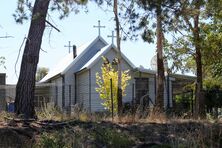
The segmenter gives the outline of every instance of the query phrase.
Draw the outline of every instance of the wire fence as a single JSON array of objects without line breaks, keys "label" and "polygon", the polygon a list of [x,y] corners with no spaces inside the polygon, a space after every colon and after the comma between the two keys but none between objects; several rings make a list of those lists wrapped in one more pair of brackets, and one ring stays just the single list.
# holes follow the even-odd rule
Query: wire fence
[{"label": "wire fence", "polygon": [[[95,89],[99,87],[97,83],[92,81],[90,83],[86,81],[78,81],[75,83],[70,84],[54,83],[48,83],[36,84],[34,102],[36,109],[40,109],[49,105],[58,106],[61,110],[66,111],[71,111],[73,106],[79,105],[79,107],[91,112],[104,111],[103,100],[101,99],[101,95],[108,94],[108,99],[111,99],[115,94],[114,89],[111,95],[110,91],[109,93],[111,87],[117,83],[113,82],[106,87],[110,87],[102,94],[97,92]],[[195,108],[195,94],[192,90],[188,90],[184,89],[187,84],[181,81],[165,81],[164,86],[164,106],[167,110],[169,108],[175,113],[182,114],[188,112],[194,113]],[[136,78],[129,81],[128,85],[124,91],[123,102],[131,106],[136,105],[151,106],[155,106],[155,100],[157,93],[157,85],[155,80],[150,78]],[[13,112],[14,108],[14,104],[16,92],[16,85],[0,85],[0,111],[5,110]],[[221,110],[222,106],[222,91],[216,90],[210,91],[204,91],[206,103],[206,112],[219,116],[222,112]]]},{"label": "wire fence", "polygon": [[[77,104],[81,107],[85,108],[86,110],[93,111],[100,111],[104,110],[104,106],[102,106],[103,100],[100,98],[102,94],[98,93],[95,89],[99,87],[95,82],[90,84],[88,83],[78,82],[74,85],[53,83],[41,84],[37,84],[35,89],[35,93],[34,102],[36,109],[40,109],[40,108],[51,104],[59,107],[63,110],[70,110],[72,106]],[[148,79],[138,79],[130,82],[124,91],[123,100],[124,103],[133,104],[140,104],[153,105],[155,104],[156,86],[155,82]],[[13,111],[13,104],[15,100],[16,90],[16,85],[0,85],[0,110],[6,110]],[[170,99],[170,103],[172,107],[172,92],[167,91],[167,85],[165,85],[166,88],[164,92],[165,101],[165,105],[167,105],[167,99]],[[104,91],[104,93],[110,94],[108,99],[111,99],[111,95],[109,91]],[[171,87],[169,90],[172,91]],[[113,91],[112,93],[117,93]],[[111,94],[114,96],[116,94]]]}]

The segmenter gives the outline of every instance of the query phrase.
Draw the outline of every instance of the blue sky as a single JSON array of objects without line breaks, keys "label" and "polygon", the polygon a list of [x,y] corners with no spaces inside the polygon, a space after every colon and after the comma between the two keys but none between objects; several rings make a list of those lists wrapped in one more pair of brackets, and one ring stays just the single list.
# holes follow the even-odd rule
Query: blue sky
[{"label": "blue sky", "polygon": [[[50,13],[52,19],[55,26],[61,30],[60,34],[57,31],[53,30],[50,36],[50,29],[46,28],[42,44],[42,48],[45,52],[41,51],[40,55],[39,66],[44,67],[52,68],[58,61],[68,53],[68,49],[64,47],[69,41],[77,46],[77,47],[87,42],[92,40],[98,36],[98,30],[92,27],[97,24],[97,20],[101,20],[101,24],[106,26],[106,28],[101,30],[101,36],[109,43],[111,43],[111,38],[107,38],[107,35],[111,35],[111,33],[114,29],[113,12],[105,12],[99,8],[93,3],[89,3],[88,8],[89,12],[86,13],[80,9],[81,12],[78,14],[71,13],[69,17],[59,21],[57,13]],[[16,24],[12,15],[15,12],[17,0],[8,0],[0,5],[0,36],[3,36],[7,34],[12,36],[15,38],[0,39],[0,56],[4,56],[6,59],[6,69],[0,67],[0,73],[6,72],[7,76],[7,84],[15,84],[17,81],[17,77],[15,73],[15,66],[16,60],[18,56],[20,47],[24,38],[28,33],[30,21],[26,21],[23,25]],[[150,62],[151,58],[155,55],[155,45],[146,43],[142,41],[140,36],[138,41],[130,41],[122,42],[121,46],[124,54],[137,66],[141,65],[146,68],[150,68]],[[18,63],[16,67],[17,75],[19,75],[20,63],[24,47],[24,44],[21,49],[21,53],[19,57]]]}]

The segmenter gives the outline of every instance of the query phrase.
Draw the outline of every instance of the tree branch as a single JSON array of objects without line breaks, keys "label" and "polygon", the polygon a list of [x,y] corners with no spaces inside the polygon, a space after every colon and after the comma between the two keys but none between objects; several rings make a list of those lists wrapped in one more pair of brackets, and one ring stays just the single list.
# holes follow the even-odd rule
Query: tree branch
[{"label": "tree branch", "polygon": [[61,32],[59,29],[49,22],[50,21],[45,20],[45,22],[51,26],[53,28],[59,32]]},{"label": "tree branch", "polygon": [[183,16],[186,23],[193,32],[194,29],[192,25],[186,15],[181,15]]}]

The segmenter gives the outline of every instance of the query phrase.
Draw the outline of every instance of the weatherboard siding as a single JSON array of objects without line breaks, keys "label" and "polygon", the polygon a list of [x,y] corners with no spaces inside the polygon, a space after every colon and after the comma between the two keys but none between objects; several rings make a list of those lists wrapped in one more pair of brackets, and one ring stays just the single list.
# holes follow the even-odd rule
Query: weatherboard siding
[{"label": "weatherboard siding", "polygon": [[60,109],[62,109],[62,91],[63,93],[62,84],[62,77],[60,77],[56,79],[51,82],[55,84],[55,89],[58,89],[53,91],[55,91],[55,97],[54,95],[55,99],[54,98],[55,102],[57,98],[57,103],[59,104],[57,104]]},{"label": "weatherboard siding", "polygon": [[155,103],[155,89],[156,91],[155,86],[155,77],[150,77],[149,80],[149,96],[152,101],[152,102],[151,104],[151,100],[150,102],[151,106],[155,105],[153,104],[152,103]]},{"label": "weatherboard siding", "polygon": [[[103,102],[103,101],[100,97],[98,93],[97,91],[96,93],[96,88],[99,86],[96,83],[96,73],[99,73],[101,76],[101,67],[103,63],[103,59],[102,58],[96,63],[94,64],[90,70],[91,70],[91,87],[91,110],[92,112],[103,111],[105,110],[102,104]],[[129,84],[126,89],[126,96],[123,96],[123,102],[130,102],[132,99],[132,89],[133,91],[132,85],[133,87],[132,83],[134,83],[133,76],[132,78],[129,82]],[[104,55],[110,62],[115,58],[116,58],[116,51],[115,51],[112,49]],[[129,65],[127,64],[125,60],[122,60],[122,70],[129,70],[131,69]]]},{"label": "weatherboard siding", "polygon": [[64,88],[65,94],[64,92],[65,96],[64,96],[65,98],[65,107],[69,106],[74,104],[75,98],[75,92],[74,94],[75,90],[75,85],[74,87],[75,83],[75,78],[73,73],[67,72],[64,76],[65,82],[64,80],[65,84],[64,82],[65,90]]},{"label": "weatherboard siding", "polygon": [[170,80],[169,86],[170,86],[169,90],[170,98],[170,107],[173,107],[173,102],[172,98],[173,100],[172,95],[172,80]]},{"label": "weatherboard siding", "polygon": [[[66,84],[65,91],[65,106],[68,106],[70,103],[70,96],[71,98],[71,104],[74,104],[75,102],[75,80],[74,73],[75,73],[93,57],[101,48],[105,46],[105,43],[100,40],[97,41],[97,42],[93,44],[93,46],[89,48],[87,52],[71,67],[70,68],[65,74],[65,86]],[[71,85],[71,95],[69,89],[69,85]],[[79,98],[77,97],[76,99],[78,100]],[[78,90],[78,85],[77,88]],[[77,102],[78,104],[78,101]]]},{"label": "weatherboard siding", "polygon": [[[168,99],[167,92],[168,91],[167,88],[168,90],[167,85],[167,77],[165,78],[164,89],[164,108],[167,108],[168,103]],[[170,78],[169,83],[169,107],[172,107],[172,81]]]},{"label": "weatherboard siding", "polygon": [[77,75],[76,79],[77,77],[77,103],[81,106],[86,110],[88,111],[89,109],[89,71],[87,70],[88,71],[81,72],[78,74]]},{"label": "weatherboard siding", "polygon": [[7,109],[6,108],[6,103],[5,99],[6,95],[7,94],[5,90],[2,86],[6,84],[6,74],[0,73],[0,85],[2,85],[0,89],[0,111]]}]

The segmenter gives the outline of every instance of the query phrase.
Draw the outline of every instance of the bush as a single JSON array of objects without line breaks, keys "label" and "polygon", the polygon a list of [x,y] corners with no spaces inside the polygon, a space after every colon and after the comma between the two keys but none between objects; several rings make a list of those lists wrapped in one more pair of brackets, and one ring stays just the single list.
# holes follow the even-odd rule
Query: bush
[{"label": "bush", "polygon": [[93,137],[94,137],[96,143],[100,143],[101,145],[102,146],[118,148],[119,147],[129,147],[133,145],[134,143],[132,139],[126,134],[121,132],[114,129],[108,128],[97,127],[94,131]]}]

